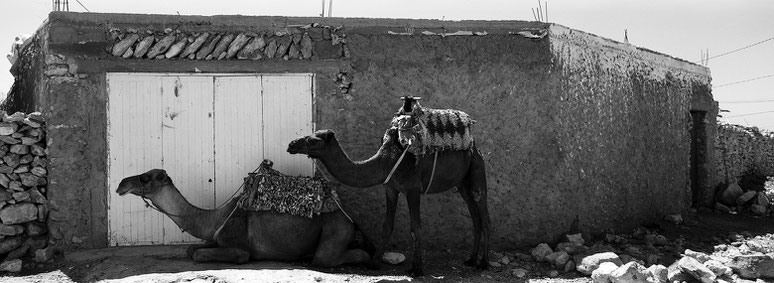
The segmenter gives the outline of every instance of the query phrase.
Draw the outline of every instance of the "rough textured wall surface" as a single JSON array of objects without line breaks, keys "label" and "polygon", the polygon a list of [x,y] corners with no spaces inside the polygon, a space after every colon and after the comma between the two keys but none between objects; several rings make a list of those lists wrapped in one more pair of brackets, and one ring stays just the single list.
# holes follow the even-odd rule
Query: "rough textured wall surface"
[{"label": "rough textured wall surface", "polygon": [[545,221],[571,218],[577,215],[582,230],[599,231],[606,228],[625,228],[658,218],[669,213],[679,213],[690,207],[691,197],[689,176],[690,160],[690,112],[694,85],[708,85],[710,79],[706,68],[611,41],[558,26],[552,26],[552,50],[556,56],[554,84],[558,86],[554,115],[560,155],[558,168],[555,172],[553,185],[561,190],[556,194],[548,194],[544,201],[549,204],[541,214]]},{"label": "rough textured wall surface", "polygon": [[746,127],[738,125],[723,124],[717,126],[716,155],[716,174],[720,180],[718,184],[739,181],[743,175],[752,173],[753,174],[763,176],[774,176],[774,133],[770,132],[762,132],[756,128]]},{"label": "rough textured wall surface", "polygon": [[[171,27],[187,33],[213,30],[243,32],[257,28],[306,25],[320,18],[218,17],[52,13],[46,55],[52,55],[46,66],[45,89],[36,92],[40,97],[37,106],[48,116],[51,158],[52,236],[67,245],[106,246],[106,147],[105,72],[301,73],[315,73],[315,121],[317,129],[333,129],[347,154],[354,160],[364,160],[375,153],[396,109],[401,105],[400,95],[422,96],[424,107],[461,109],[478,121],[471,130],[487,165],[493,248],[505,248],[552,240],[569,230],[576,219],[582,231],[591,232],[606,228],[625,229],[672,212],[680,212],[690,204],[688,173],[690,112],[699,103],[713,116],[708,70],[690,63],[558,26],[520,22],[446,22],[425,20],[357,19],[326,19],[325,26],[343,26],[349,55],[299,60],[209,60],[122,58],[108,53],[115,41],[109,34],[110,29],[163,30]],[[465,203],[454,189],[434,195],[422,196],[422,218],[426,248],[469,248],[472,242],[472,224]],[[345,207],[372,237],[378,239],[385,209],[384,188],[377,186],[368,189],[342,188],[339,192]],[[391,246],[410,247],[408,216],[405,200],[401,197]],[[488,32],[484,35],[441,36],[436,34],[457,31]],[[422,35],[421,31],[432,31],[437,35]],[[403,36],[387,32],[410,33]]]},{"label": "rough textured wall surface", "polygon": [[[458,37],[404,36],[348,34],[351,55],[353,84],[348,97],[321,88],[317,94],[317,127],[333,129],[344,149],[353,160],[364,160],[375,153],[394,113],[401,105],[400,95],[421,96],[423,106],[434,108],[452,108],[467,112],[477,123],[472,126],[472,133],[487,165],[493,245],[501,247],[522,243],[525,237],[537,237],[529,228],[543,226],[533,219],[535,206],[528,206],[530,197],[524,193],[550,169],[556,150],[554,135],[544,127],[552,118],[548,115],[549,94],[546,90],[551,58],[547,39],[533,40],[516,35],[489,35],[485,37]],[[422,213],[424,244],[429,247],[471,247],[473,227],[467,207],[457,191],[453,189],[446,192],[422,197]],[[369,189],[342,189],[340,194],[369,232],[378,235],[385,210],[384,188],[377,186]],[[405,198],[400,198],[392,245],[410,247],[409,219]]]}]

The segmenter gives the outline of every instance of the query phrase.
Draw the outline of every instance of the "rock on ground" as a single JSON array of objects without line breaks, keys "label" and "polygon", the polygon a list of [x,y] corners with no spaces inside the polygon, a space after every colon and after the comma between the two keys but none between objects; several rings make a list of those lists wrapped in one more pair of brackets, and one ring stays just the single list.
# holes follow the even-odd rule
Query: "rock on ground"
[{"label": "rock on ground", "polygon": [[618,266],[622,265],[622,262],[618,255],[612,252],[605,252],[603,253],[599,253],[583,257],[576,267],[578,271],[584,274],[589,275],[600,266],[603,262],[611,262]]}]

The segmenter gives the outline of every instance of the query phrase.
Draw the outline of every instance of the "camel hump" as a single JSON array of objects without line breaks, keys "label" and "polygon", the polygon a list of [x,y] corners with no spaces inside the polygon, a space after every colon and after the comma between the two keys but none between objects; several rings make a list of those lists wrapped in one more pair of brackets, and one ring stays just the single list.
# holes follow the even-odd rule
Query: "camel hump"
[{"label": "camel hump", "polygon": [[471,131],[471,127],[475,122],[468,114],[460,110],[448,109],[435,109],[420,107],[418,111],[412,111],[412,114],[398,115],[392,121],[391,126],[398,128],[400,140],[412,139],[412,145],[409,150],[416,155],[421,155],[438,151],[444,151],[467,150],[472,148],[474,140]]},{"label": "camel hump", "polygon": [[337,203],[339,199],[337,194],[327,181],[321,178],[301,176],[288,176],[272,168],[273,162],[267,159],[263,161],[255,173],[250,173],[244,182],[244,189],[240,197],[240,207],[249,211],[266,211],[270,210],[280,213],[286,213],[298,216],[311,218],[315,215],[339,210]]}]

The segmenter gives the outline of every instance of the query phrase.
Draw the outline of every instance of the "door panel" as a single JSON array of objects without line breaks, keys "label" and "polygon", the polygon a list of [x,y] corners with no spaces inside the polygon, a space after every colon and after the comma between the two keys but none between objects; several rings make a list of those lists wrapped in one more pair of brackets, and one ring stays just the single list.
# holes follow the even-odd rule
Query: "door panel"
[{"label": "door panel", "polygon": [[[200,77],[183,76],[179,77],[162,77],[163,117],[162,122],[163,168],[172,179],[174,183],[183,196],[193,205],[201,208],[210,209],[214,208],[215,185],[214,180],[213,121],[213,81],[211,77]],[[164,235],[165,243],[179,243],[197,241],[197,239],[182,231],[169,218],[165,218],[164,229]]]},{"label": "door panel", "polygon": [[163,244],[163,223],[166,217],[159,213],[145,208],[145,204],[138,196],[120,196],[114,192],[122,178],[146,172],[149,168],[162,168],[161,108],[145,107],[145,105],[161,105],[161,80],[143,77],[138,77],[122,74],[109,74],[107,78],[109,87],[108,116],[108,191],[109,240],[111,245],[141,244]]},{"label": "door panel", "polygon": [[264,109],[263,117],[264,127],[264,153],[267,158],[273,160],[277,170],[288,175],[301,175],[310,176],[314,174],[314,167],[312,162],[307,156],[299,154],[293,155],[287,153],[287,146],[289,142],[298,137],[311,134],[313,130],[312,119],[312,75],[285,75],[283,76],[266,76],[262,77]]},{"label": "door panel", "polygon": [[260,76],[252,77],[219,77],[215,78],[215,143],[215,183],[216,187],[215,204],[220,205],[229,199],[239,188],[249,173],[254,171],[263,159],[262,107],[261,98],[261,85]]}]

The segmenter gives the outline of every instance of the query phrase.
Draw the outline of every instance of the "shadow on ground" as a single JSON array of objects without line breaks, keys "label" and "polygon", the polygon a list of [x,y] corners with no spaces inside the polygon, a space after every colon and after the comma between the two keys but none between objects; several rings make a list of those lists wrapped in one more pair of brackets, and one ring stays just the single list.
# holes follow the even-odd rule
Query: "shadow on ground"
[{"label": "shadow on ground", "polygon": [[[43,264],[27,263],[22,273],[16,275],[0,274],[0,282],[167,282],[354,282],[567,282],[590,282],[589,278],[576,272],[560,273],[557,278],[549,278],[548,273],[555,269],[544,263],[518,261],[506,267],[482,271],[462,265],[468,254],[468,249],[433,251],[426,251],[425,277],[411,278],[405,275],[410,266],[408,261],[398,265],[383,264],[379,270],[370,270],[360,266],[347,266],[332,268],[313,267],[308,261],[283,262],[263,261],[244,264],[202,263],[191,262],[185,255],[186,246],[147,246],[142,247],[120,247],[90,250],[72,251],[50,263]],[[702,212],[684,216],[685,224],[676,225],[662,221],[654,225],[659,233],[671,240],[685,238],[685,248],[712,254],[716,245],[728,243],[728,239],[738,234],[747,238],[774,233],[774,222],[770,216],[757,218],[749,216]],[[517,278],[510,274],[513,268],[522,268],[528,271],[524,278]],[[528,252],[529,247],[504,252]],[[410,258],[411,251],[400,251]]]}]

